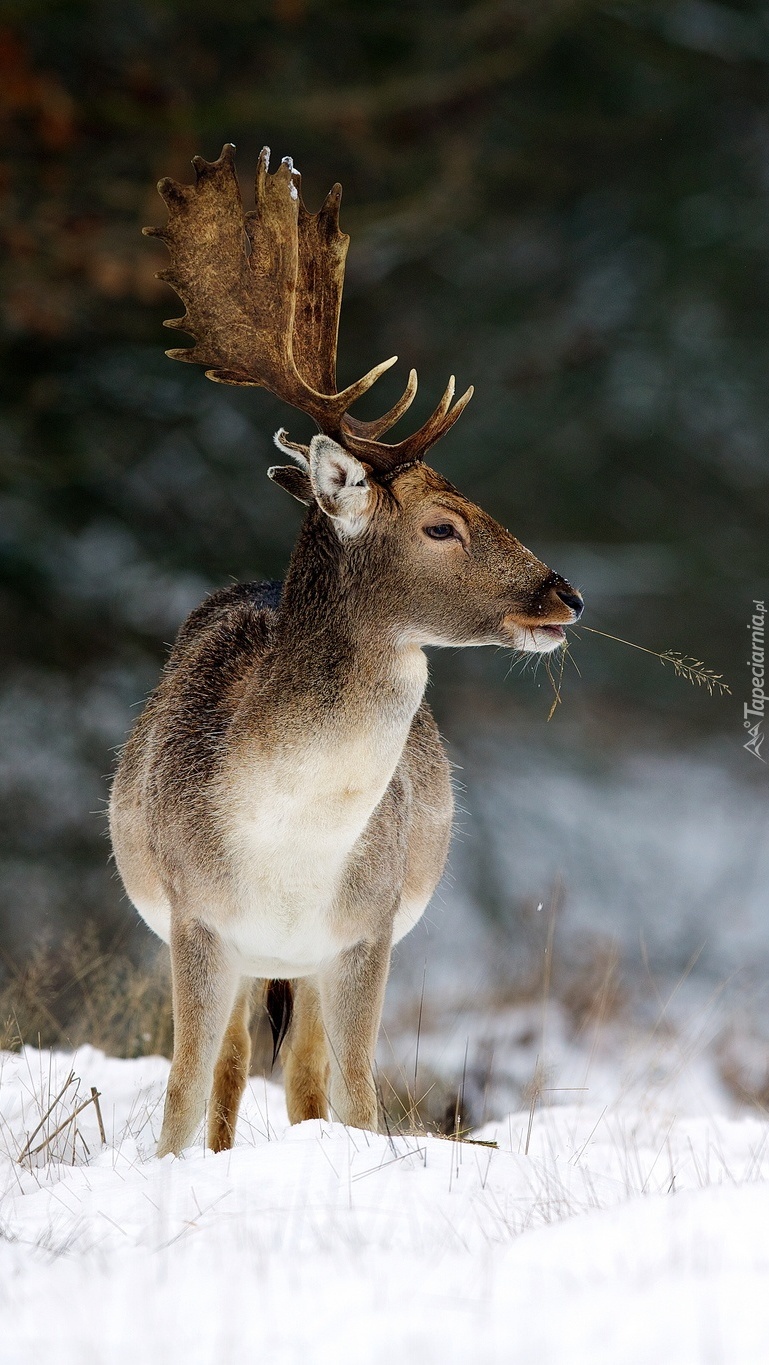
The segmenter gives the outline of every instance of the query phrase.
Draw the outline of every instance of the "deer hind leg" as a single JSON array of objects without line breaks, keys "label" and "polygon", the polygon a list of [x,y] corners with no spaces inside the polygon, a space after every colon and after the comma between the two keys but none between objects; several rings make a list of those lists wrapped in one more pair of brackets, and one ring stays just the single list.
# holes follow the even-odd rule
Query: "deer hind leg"
[{"label": "deer hind leg", "polygon": [[375,942],[362,942],[341,954],[319,977],[323,1018],[327,1034],[331,1067],[330,1097],[331,1118],[351,1126],[378,1131],[378,1098],[374,1072],[374,1055],[390,961],[391,940],[389,936]]},{"label": "deer hind leg", "polygon": [[189,1145],[204,1115],[211,1091],[215,1065],[234,1004],[238,982],[238,973],[217,935],[208,927],[195,919],[172,924],[171,943],[174,1025],[174,1054],[168,1083],[158,1155],[177,1154]]},{"label": "deer hind leg", "polygon": [[318,988],[312,978],[299,978],[294,983],[294,999],[292,1021],[282,1052],[287,1107],[290,1123],[297,1123],[309,1119],[326,1118],[328,1114],[328,1081],[329,1071],[328,1056]]},{"label": "deer hind leg", "polygon": [[208,1121],[208,1146],[215,1152],[229,1149],[233,1145],[240,1102],[248,1080],[251,1051],[251,1039],[249,1030],[252,983],[250,979],[242,979],[215,1066]]}]

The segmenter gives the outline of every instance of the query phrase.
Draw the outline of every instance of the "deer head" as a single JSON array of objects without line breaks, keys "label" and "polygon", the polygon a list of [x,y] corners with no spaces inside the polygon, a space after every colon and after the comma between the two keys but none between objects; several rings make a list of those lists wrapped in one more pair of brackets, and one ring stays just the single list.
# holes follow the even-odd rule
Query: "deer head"
[{"label": "deer head", "polygon": [[335,543],[353,570],[365,564],[366,593],[403,637],[422,643],[463,645],[497,643],[532,652],[548,652],[564,642],[563,626],[579,618],[583,599],[566,581],[548,569],[513,536],[423,461],[428,450],[453,425],[473,395],[471,387],[455,402],[453,376],[436,410],[416,432],[393,444],[379,440],[408,409],[417,390],[417,375],[412,369],[404,394],[381,418],[363,422],[348,410],[398,358],[385,361],[339,393],[336,387],[336,347],[348,238],[338,227],[341,186],[335,185],[317,215],[308,214],[301,197],[301,179],[289,157],[270,175],[268,148],[260,154],[255,183],[255,208],[244,214],[234,164],[234,147],[228,143],[215,163],[195,157],[196,185],[186,187],[166,178],[157,186],[169,209],[168,226],[143,230],[166,241],[173,263],[157,276],[171,284],[185,304],[186,314],[164,325],[191,333],[196,345],[167,351],[170,358],[205,365],[208,378],[220,383],[264,387],[314,419],[320,433],[306,446],[291,442],[281,429],[275,442],[296,464],[270,468],[270,477],[311,509],[311,526],[332,526]]}]

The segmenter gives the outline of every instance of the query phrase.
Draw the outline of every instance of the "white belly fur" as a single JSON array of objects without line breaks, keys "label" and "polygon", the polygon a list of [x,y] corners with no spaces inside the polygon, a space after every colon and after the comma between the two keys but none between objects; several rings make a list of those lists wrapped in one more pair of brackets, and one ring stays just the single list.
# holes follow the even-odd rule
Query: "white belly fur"
[{"label": "white belly fur", "polygon": [[[239,948],[240,935],[227,935],[243,975],[267,979],[290,979],[314,974],[324,961],[328,961],[339,949],[330,935],[322,936],[322,913],[316,917],[321,926],[321,933],[316,933],[316,955],[319,947],[321,955],[314,962],[296,961],[296,951],[285,941],[280,942],[280,956],[269,957],[251,951],[246,957]],[[170,903],[166,900],[151,902],[137,898],[134,903],[138,912],[148,925],[163,941],[168,942],[170,937]],[[402,901],[394,919],[392,942],[397,943],[417,924],[429,902],[429,896],[419,900]],[[305,947],[304,958],[314,955]]]}]

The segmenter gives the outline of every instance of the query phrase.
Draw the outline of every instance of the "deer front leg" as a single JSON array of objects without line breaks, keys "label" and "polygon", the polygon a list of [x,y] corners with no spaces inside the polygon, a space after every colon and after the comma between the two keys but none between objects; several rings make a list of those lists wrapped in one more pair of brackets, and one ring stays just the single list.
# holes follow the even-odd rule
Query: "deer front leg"
[{"label": "deer front leg", "polygon": [[374,942],[362,942],[341,954],[319,976],[322,1011],[327,1038],[331,1074],[329,1099],[332,1119],[354,1127],[378,1131],[378,1101],[373,1069],[374,1055],[390,961],[391,937],[388,927],[387,937]]},{"label": "deer front leg", "polygon": [[187,920],[173,925],[171,939],[174,1029],[174,1054],[167,1088],[163,1122],[157,1155],[179,1154],[190,1143],[203,1116],[211,1093],[215,1065],[233,1007],[238,983],[238,974],[218,936],[200,921]]}]

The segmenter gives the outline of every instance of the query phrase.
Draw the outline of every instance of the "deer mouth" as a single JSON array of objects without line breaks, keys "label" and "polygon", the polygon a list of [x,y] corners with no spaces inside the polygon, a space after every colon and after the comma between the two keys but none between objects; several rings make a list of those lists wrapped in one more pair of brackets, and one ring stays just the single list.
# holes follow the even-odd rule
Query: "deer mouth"
[{"label": "deer mouth", "polygon": [[552,652],[566,642],[566,633],[562,625],[527,622],[508,614],[503,623],[503,630],[509,644],[524,653],[540,654]]},{"label": "deer mouth", "polygon": [[525,653],[538,654],[544,654],[551,653],[565,644],[566,640],[566,634],[564,628],[559,625],[539,625],[524,627],[521,631],[523,638],[517,647]]}]

